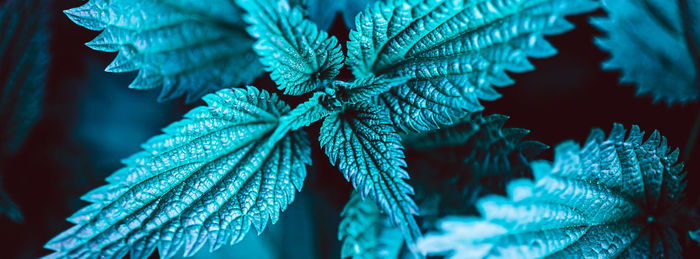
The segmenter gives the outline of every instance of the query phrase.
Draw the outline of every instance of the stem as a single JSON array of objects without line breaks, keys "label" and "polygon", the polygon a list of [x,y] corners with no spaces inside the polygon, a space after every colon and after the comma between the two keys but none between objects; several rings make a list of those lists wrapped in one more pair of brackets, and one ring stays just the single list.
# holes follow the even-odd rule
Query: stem
[{"label": "stem", "polygon": [[700,109],[699,109],[691,132],[689,136],[688,141],[683,151],[683,161],[688,162],[697,139],[698,133],[700,130]]}]

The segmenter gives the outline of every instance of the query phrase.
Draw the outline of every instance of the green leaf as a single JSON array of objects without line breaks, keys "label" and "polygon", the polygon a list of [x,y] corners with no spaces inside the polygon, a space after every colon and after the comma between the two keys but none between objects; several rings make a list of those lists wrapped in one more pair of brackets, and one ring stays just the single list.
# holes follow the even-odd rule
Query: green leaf
[{"label": "green leaf", "polygon": [[49,61],[47,20],[50,18],[47,9],[48,2],[41,0],[11,0],[4,3],[0,11],[0,68],[0,135],[0,165],[2,160],[18,151],[32,127],[39,118]]},{"label": "green leaf", "polygon": [[654,103],[662,100],[668,104],[681,103],[697,100],[700,93],[700,31],[700,0],[603,0],[602,5],[608,15],[607,17],[593,17],[590,22],[607,35],[595,38],[595,43],[603,50],[610,52],[611,58],[603,63],[603,68],[607,70],[622,69],[622,76],[619,82],[637,84],[637,95],[651,95]]},{"label": "green leaf", "polygon": [[676,228],[679,218],[680,199],[685,188],[683,164],[677,163],[678,149],[671,152],[664,137],[655,131],[643,142],[644,134],[634,125],[626,138],[626,129],[616,123],[607,139],[601,129],[594,129],[582,148],[570,140],[556,147],[554,165],[542,162],[533,165],[535,182],[526,180],[514,181],[508,186],[508,197],[496,196],[482,198],[477,206],[483,218],[471,218],[457,217],[444,219],[440,227],[442,232],[428,234],[419,243],[420,248],[430,253],[445,254],[451,251],[450,258],[479,258],[493,256],[512,258],[537,258],[546,257],[579,258],[602,258],[619,257],[623,258],[656,257],[680,258],[682,253],[678,239],[680,235]]},{"label": "green leaf", "polygon": [[345,108],[342,112],[331,115],[325,119],[320,130],[320,143],[332,164],[337,166],[346,178],[363,197],[372,199],[388,216],[393,224],[399,226],[402,231],[408,245],[412,246],[416,238],[421,235],[413,216],[417,211],[417,206],[410,196],[413,192],[413,188],[403,180],[410,177],[402,167],[406,166],[402,147],[399,136],[382,108],[364,103],[360,103]]},{"label": "green leaf", "polygon": [[564,16],[589,11],[598,5],[592,0],[477,0],[462,1],[434,0],[390,0],[385,3],[380,1],[357,17],[355,30],[351,31],[348,46],[348,60],[356,77],[363,77],[371,74],[407,77],[411,78],[407,84],[393,88],[379,97],[379,103],[388,108],[392,121],[402,131],[422,131],[435,129],[445,124],[451,124],[466,113],[484,109],[478,100],[495,100],[501,96],[492,87],[509,85],[513,82],[504,71],[521,72],[532,70],[528,57],[545,57],[553,55],[557,51],[542,37],[570,30],[574,26],[564,20]]},{"label": "green leaf", "polygon": [[350,197],[341,214],[341,221],[339,225],[338,235],[338,239],[342,241],[341,252],[341,258],[353,258],[357,259],[364,258],[379,258],[394,259],[399,258],[399,254],[403,241],[400,230],[391,225],[386,215],[382,214],[373,201],[367,200],[363,200],[361,196],[358,192],[353,192]]},{"label": "green leaf", "polygon": [[45,247],[56,251],[51,257],[123,257],[131,250],[131,258],[147,258],[157,246],[161,258],[173,257],[184,245],[186,256],[193,254],[208,242],[211,250],[242,240],[252,224],[260,234],[270,220],[275,223],[284,209],[294,200],[295,190],[300,190],[306,175],[306,164],[310,164],[310,149],[308,139],[303,131],[288,132],[288,128],[278,127],[280,117],[290,109],[274,95],[249,87],[244,89],[224,89],[204,97],[209,107],[199,107],[188,112],[183,120],[174,123],[164,129],[165,134],[154,137],[143,145],[144,150],[125,160],[126,166],[107,178],[108,184],[86,194],[81,198],[92,203],[68,218],[75,226],[52,239]]},{"label": "green leaf", "polygon": [[302,9],[298,7],[290,7],[288,0],[237,0],[238,4],[248,12],[244,19],[252,25],[248,27],[248,33],[258,40],[254,47],[271,78],[286,94],[299,95],[315,90],[327,80],[332,80],[338,74],[344,58],[336,38],[318,29],[316,25],[303,17]]},{"label": "green leaf", "polygon": [[192,102],[209,92],[223,87],[232,87],[251,82],[263,71],[252,48],[253,41],[244,30],[245,25],[241,18],[241,11],[232,1],[222,0],[201,1],[197,0],[90,0],[85,5],[65,11],[69,18],[79,25],[91,30],[102,30],[101,35],[86,44],[95,50],[120,53],[106,70],[110,72],[125,72],[139,70],[137,77],[129,87],[136,89],[150,89],[163,86],[158,101],[170,100],[187,93],[187,102]]}]

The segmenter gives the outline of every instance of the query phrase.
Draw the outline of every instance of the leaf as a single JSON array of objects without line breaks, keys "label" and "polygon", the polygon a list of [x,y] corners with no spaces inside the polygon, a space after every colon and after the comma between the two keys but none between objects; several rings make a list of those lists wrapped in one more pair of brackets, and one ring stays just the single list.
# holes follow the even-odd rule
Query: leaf
[{"label": "leaf", "polygon": [[700,229],[698,229],[694,230],[688,231],[688,233],[692,240],[696,242],[697,243],[696,245],[700,246]]},{"label": "leaf", "polygon": [[607,70],[622,69],[622,76],[620,82],[637,84],[637,95],[651,95],[654,103],[662,100],[668,104],[681,103],[697,100],[700,89],[700,74],[700,26],[696,26],[700,21],[700,0],[603,0],[602,5],[608,15],[607,17],[593,17],[590,22],[607,35],[595,38],[595,43],[603,50],[610,52],[611,58],[603,63],[603,68]]},{"label": "leaf", "polygon": [[336,81],[336,89],[332,94],[333,96],[337,96],[343,104],[353,104],[361,102],[365,102],[392,88],[406,83],[409,78],[396,77],[398,78],[391,78],[382,76],[376,77],[371,75],[367,77],[354,80],[352,83],[348,83]]},{"label": "leaf", "polygon": [[348,47],[348,60],[356,77],[363,77],[371,74],[406,77],[411,78],[406,84],[393,88],[379,97],[378,102],[388,108],[392,121],[402,131],[424,131],[438,128],[442,125],[451,124],[457,119],[465,116],[467,112],[475,112],[483,109],[478,100],[495,100],[501,96],[492,87],[500,87],[513,83],[504,71],[521,72],[532,70],[528,57],[545,57],[553,55],[557,51],[542,37],[570,30],[574,26],[564,20],[564,16],[589,11],[598,5],[592,0],[472,0],[468,1],[428,0],[393,0],[385,2],[379,2],[359,15],[356,21],[356,29],[350,32]]},{"label": "leaf", "polygon": [[410,167],[415,180],[418,193],[433,194],[441,194],[438,214],[442,216],[454,214],[475,213],[474,207],[476,199],[487,194],[505,194],[505,183],[513,178],[532,177],[532,173],[529,167],[531,161],[549,146],[530,140],[522,140],[530,131],[519,128],[502,128],[509,116],[498,114],[483,116],[479,111],[469,115],[453,125],[429,132],[409,134],[403,137],[403,142],[407,147],[416,149],[416,159],[411,159]]},{"label": "leaf", "polygon": [[250,87],[244,89],[224,89],[204,97],[209,106],[196,108],[187,113],[184,119],[174,123],[164,129],[165,134],[154,137],[143,145],[144,150],[125,160],[126,166],[107,178],[108,184],[86,194],[81,198],[92,203],[68,218],[75,226],[52,239],[44,247],[57,251],[50,257],[123,257],[131,250],[131,258],[146,258],[157,248],[162,258],[172,257],[184,246],[185,256],[192,255],[208,242],[211,250],[241,241],[252,225],[261,234],[270,219],[275,224],[280,214],[294,199],[294,191],[301,189],[306,173],[305,165],[310,163],[310,149],[308,139],[303,131],[279,131],[279,117],[289,111],[289,107],[278,99],[276,95]]},{"label": "leaf", "polygon": [[370,198],[387,214],[393,224],[400,228],[408,245],[411,246],[420,233],[413,215],[417,213],[417,206],[409,195],[413,193],[413,188],[403,180],[410,177],[402,167],[406,166],[402,147],[399,136],[396,132],[383,109],[366,103],[360,103],[346,108],[343,112],[334,114],[325,119],[320,130],[320,143],[332,164],[337,166],[347,179],[361,195],[363,199]]},{"label": "leaf", "polygon": [[69,18],[79,25],[91,30],[102,30],[101,35],[86,44],[96,50],[108,52],[119,52],[116,58],[107,68],[107,72],[125,72],[139,70],[137,77],[128,87],[135,89],[150,89],[163,86],[158,101],[166,101],[180,96],[187,92],[187,102],[195,101],[205,94],[221,87],[232,87],[251,82],[263,71],[252,48],[254,40],[246,34],[241,16],[242,11],[231,1],[223,0],[204,1],[196,0],[90,0],[85,5],[65,11]]},{"label": "leaf", "polygon": [[248,27],[248,33],[258,40],[254,47],[270,76],[285,94],[300,95],[316,89],[326,80],[332,80],[338,74],[344,58],[336,38],[318,29],[314,23],[304,19],[302,11],[299,7],[290,7],[288,0],[237,0],[238,4],[248,12],[244,19],[252,25]]},{"label": "leaf", "polygon": [[363,200],[359,193],[353,192],[350,197],[341,214],[341,221],[339,225],[338,235],[338,239],[342,241],[341,252],[341,258],[381,258],[392,259],[399,258],[399,253],[403,242],[399,229],[392,227],[386,215],[382,214],[374,202],[367,200]]},{"label": "leaf", "polygon": [[39,117],[48,68],[49,59],[47,22],[49,15],[46,7],[48,2],[41,0],[29,0],[25,1],[11,0],[4,3],[0,12],[0,84],[2,91],[0,95],[0,150],[0,163],[5,158],[17,152]]},{"label": "leaf", "polygon": [[451,250],[450,258],[478,258],[490,256],[521,258],[559,257],[566,258],[588,257],[607,258],[611,257],[632,258],[647,257],[680,258],[682,253],[675,224],[679,219],[677,213],[685,187],[683,163],[677,163],[678,149],[671,152],[664,137],[655,131],[643,142],[644,135],[637,126],[633,126],[628,136],[622,125],[616,123],[607,139],[601,129],[594,129],[582,148],[571,141],[565,142],[556,148],[554,166],[544,161],[533,165],[535,182],[524,180],[511,182],[508,188],[508,197],[494,196],[482,198],[478,205],[482,218],[457,217],[445,219],[440,226],[441,232],[428,234],[419,243],[420,248],[431,253],[444,254]]},{"label": "leaf", "polygon": [[354,28],[356,15],[375,2],[375,0],[307,0],[305,6],[310,20],[314,21],[319,27],[325,30],[329,30],[337,14],[340,12],[345,23],[350,29]]},{"label": "leaf", "polygon": [[6,191],[4,190],[2,178],[0,178],[0,216],[5,215],[15,222],[19,223],[23,222],[23,217],[21,212],[19,208],[10,198]]}]

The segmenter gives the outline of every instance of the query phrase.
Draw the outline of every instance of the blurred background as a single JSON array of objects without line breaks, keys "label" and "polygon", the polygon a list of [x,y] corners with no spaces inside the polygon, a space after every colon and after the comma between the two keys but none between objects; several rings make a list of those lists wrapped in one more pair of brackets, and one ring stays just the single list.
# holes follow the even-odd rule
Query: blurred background
[{"label": "blurred background", "polygon": [[[39,121],[32,129],[20,151],[0,165],[5,189],[23,213],[24,221],[18,224],[5,217],[0,218],[0,236],[4,258],[32,258],[49,254],[42,246],[49,239],[72,225],[64,219],[86,204],[78,198],[86,192],[104,184],[104,178],[121,167],[120,160],[140,150],[140,145],[150,137],[159,134],[161,128],[179,119],[188,110],[204,102],[185,104],[184,98],[162,103],[155,102],[160,89],[145,91],[129,90],[127,86],[137,73],[108,73],[103,71],[116,54],[94,51],[83,45],[99,34],[72,23],[61,11],[83,4],[80,0],[50,1],[49,16],[51,58]],[[570,18],[577,27],[572,31],[548,39],[560,52],[552,58],[531,60],[537,70],[521,74],[512,74],[516,84],[498,90],[504,96],[497,101],[485,103],[485,114],[499,113],[511,116],[505,126],[529,129],[528,139],[542,142],[552,147],[567,139],[583,142],[591,128],[599,127],[608,132],[616,121],[628,127],[635,123],[649,133],[656,128],[666,137],[672,147],[686,147],[692,129],[700,108],[697,103],[669,107],[664,103],[653,104],[650,96],[636,97],[634,86],[618,84],[619,72],[602,72],[599,64],[609,56],[593,45],[593,37],[600,34],[588,23],[589,14]],[[340,213],[351,192],[351,186],[337,170],[331,166],[319,147],[317,137],[320,124],[316,123],[307,129],[312,140],[313,165],[309,171],[303,190],[287,211],[283,212],[280,222],[269,227],[260,239],[251,231],[243,243],[222,248],[211,256],[203,248],[198,256],[231,258],[336,258],[340,255],[337,228]],[[697,200],[700,191],[697,187],[700,150],[696,146],[686,162],[688,186],[687,195],[691,200]],[[336,17],[330,33],[338,37],[341,43],[346,41],[348,32],[341,17]],[[252,85],[269,90],[277,89],[265,74]],[[552,148],[538,158],[552,160]],[[302,101],[304,97],[286,98],[293,105]],[[342,76],[348,77],[351,73],[344,71]],[[592,15],[604,15],[600,10]]]}]

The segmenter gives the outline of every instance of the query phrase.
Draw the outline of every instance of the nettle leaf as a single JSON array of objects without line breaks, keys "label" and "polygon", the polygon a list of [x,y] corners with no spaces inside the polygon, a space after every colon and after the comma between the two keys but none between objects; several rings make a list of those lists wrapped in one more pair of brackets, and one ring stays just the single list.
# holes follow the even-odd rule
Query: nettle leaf
[{"label": "nettle leaf", "polygon": [[399,226],[408,245],[412,246],[416,238],[420,236],[420,232],[413,216],[417,211],[417,206],[410,196],[413,192],[413,188],[403,180],[410,177],[402,167],[406,166],[404,159],[403,148],[400,142],[400,137],[396,132],[387,115],[382,108],[366,103],[360,103],[346,107],[344,111],[331,115],[325,119],[320,130],[320,143],[332,164],[337,166],[346,178],[363,197],[372,199],[388,216],[393,224]]},{"label": "nettle leaf", "polygon": [[238,0],[239,5],[247,11],[245,18],[251,25],[248,29],[249,34],[258,40],[254,47],[270,76],[285,94],[300,95],[316,89],[326,80],[332,80],[338,74],[344,58],[336,38],[318,29],[316,25],[303,17],[302,9],[298,7],[290,7],[288,0]]},{"label": "nettle leaf", "polygon": [[17,152],[21,146],[32,127],[39,118],[49,60],[47,20],[49,16],[46,7],[48,2],[41,0],[9,0],[3,4],[0,13],[0,134],[0,160]]},{"label": "nettle leaf", "polygon": [[650,94],[656,104],[660,99],[669,104],[690,102],[697,99],[700,92],[700,51],[700,4],[699,0],[603,0],[602,5],[608,15],[607,17],[593,17],[591,23],[607,34],[595,39],[595,43],[602,49],[611,53],[611,59],[603,63],[603,69],[622,69],[621,82],[637,84],[637,95]]},{"label": "nettle leaf", "polygon": [[680,199],[685,188],[683,164],[677,163],[678,149],[671,152],[664,137],[655,131],[643,142],[644,134],[634,125],[626,138],[626,130],[619,124],[615,124],[607,139],[601,129],[594,129],[583,147],[570,141],[556,147],[554,166],[545,161],[532,165],[536,181],[520,180],[511,182],[508,187],[508,197],[496,196],[482,198],[477,205],[483,218],[454,217],[443,220],[440,228],[442,232],[429,234],[419,242],[419,247],[428,253],[447,254],[452,258],[479,258],[493,256],[510,258],[571,257],[627,258],[652,257],[680,258],[682,251],[678,240],[679,234],[685,234],[687,229],[680,232],[674,227],[679,219]]},{"label": "nettle leaf", "polygon": [[[48,48],[48,36],[47,21],[50,16],[46,8],[48,2],[41,0],[8,0],[0,8],[0,165],[4,165],[4,160],[17,153],[36,122],[39,118],[48,68],[49,59]],[[0,215],[6,215],[15,222],[20,222],[24,219],[19,209],[4,190],[0,178]]]},{"label": "nettle leaf", "polygon": [[464,116],[468,113],[484,109],[478,100],[495,100],[501,96],[492,88],[508,85],[513,82],[504,71],[521,72],[532,70],[528,57],[546,57],[557,52],[542,36],[561,33],[574,27],[563,16],[589,11],[597,6],[596,2],[589,0],[479,0],[459,1],[437,0],[393,0],[377,3],[357,17],[355,30],[351,31],[348,46],[348,60],[356,77],[363,77],[371,74],[412,78],[406,84],[393,88],[379,97],[377,101],[388,108],[393,122],[402,131],[422,131],[434,129]]},{"label": "nettle leaf", "polygon": [[135,89],[150,89],[163,86],[158,101],[166,101],[180,96],[187,92],[187,102],[191,102],[214,90],[224,87],[232,87],[251,82],[263,71],[252,48],[254,41],[244,30],[245,25],[241,18],[242,12],[232,1],[222,0],[201,1],[197,0],[91,0],[84,5],[64,12],[77,24],[92,30],[102,30],[99,36],[86,44],[93,49],[108,52],[119,52],[116,58],[107,68],[107,72],[125,72],[139,70],[138,76],[128,87]]},{"label": "nettle leaf", "polygon": [[392,259],[399,258],[399,254],[403,241],[400,230],[392,226],[385,214],[382,213],[373,201],[363,199],[359,193],[353,192],[348,202],[345,206],[341,214],[341,221],[339,225],[338,235],[338,239],[342,241],[341,252],[341,258],[381,258]]},{"label": "nettle leaf", "polygon": [[440,205],[437,209],[438,216],[460,213],[476,213],[474,206],[477,198],[489,194],[505,194],[505,183],[513,178],[532,177],[530,162],[549,146],[537,141],[523,139],[530,131],[519,128],[503,128],[508,116],[497,114],[483,116],[479,111],[461,119],[456,124],[428,132],[408,134],[403,137],[403,142],[408,148],[413,149],[420,159],[411,159],[410,169],[415,181],[415,185],[422,195],[439,194]]},{"label": "nettle leaf", "polygon": [[107,178],[108,184],[90,192],[81,198],[93,203],[68,218],[75,226],[52,239],[45,247],[57,251],[50,257],[121,257],[131,251],[131,258],[147,258],[157,246],[161,258],[173,257],[184,245],[186,256],[192,255],[208,242],[211,250],[241,241],[252,225],[260,234],[270,220],[275,223],[284,209],[294,200],[295,190],[300,190],[306,175],[306,164],[310,164],[310,145],[304,131],[280,131],[279,118],[290,109],[275,95],[249,87],[244,89],[224,89],[204,97],[209,106],[195,108],[185,115],[185,119],[174,123],[164,129],[165,134],[153,138],[143,145],[144,150],[125,160],[126,167]]},{"label": "nettle leaf", "polygon": [[354,29],[356,15],[362,11],[368,6],[374,3],[377,0],[306,0],[305,2],[306,10],[310,19],[316,23],[321,29],[329,30],[337,14],[340,13],[347,27]]}]

